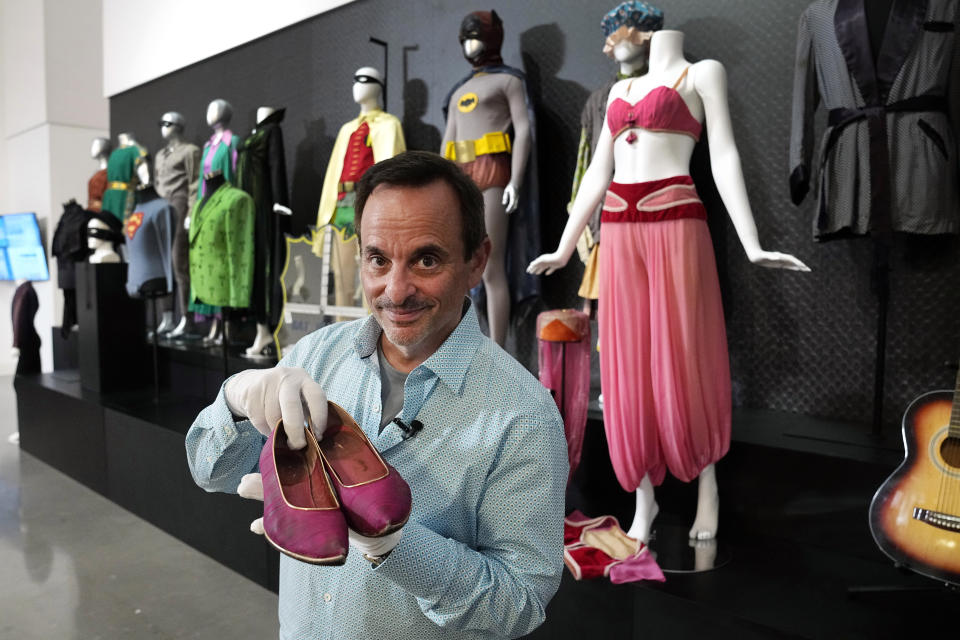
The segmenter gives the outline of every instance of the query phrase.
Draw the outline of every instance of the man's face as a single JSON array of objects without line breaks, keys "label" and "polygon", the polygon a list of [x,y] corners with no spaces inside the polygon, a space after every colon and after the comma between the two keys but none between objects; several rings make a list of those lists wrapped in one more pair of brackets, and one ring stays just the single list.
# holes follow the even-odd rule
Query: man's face
[{"label": "man's face", "polygon": [[480,281],[490,250],[488,238],[469,260],[465,260],[458,200],[452,188],[441,180],[422,187],[379,185],[370,195],[363,210],[361,236],[361,278],[367,301],[384,332],[383,351],[392,364],[417,365],[434,353],[459,323],[465,294]]}]

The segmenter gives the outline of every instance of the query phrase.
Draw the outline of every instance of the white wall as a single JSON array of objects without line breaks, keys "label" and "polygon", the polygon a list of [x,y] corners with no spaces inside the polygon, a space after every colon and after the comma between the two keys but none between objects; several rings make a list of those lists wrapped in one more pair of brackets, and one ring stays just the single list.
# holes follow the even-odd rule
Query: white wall
[{"label": "white wall", "polygon": [[[86,203],[86,182],[98,167],[88,154],[93,137],[108,135],[109,102],[102,97],[101,0],[0,0],[0,92],[3,98],[0,126],[0,213],[33,211],[38,215],[50,255],[50,241],[62,210],[62,203],[71,198]],[[62,295],[56,284],[55,262],[50,259],[51,281],[35,284],[41,306],[34,323],[42,342],[41,356],[44,371],[52,370],[51,326],[58,324],[62,313]],[[0,374],[12,373],[17,362],[11,357],[12,333],[9,312],[14,283],[0,282]]]},{"label": "white wall", "polygon": [[103,69],[104,95],[109,97],[166,74],[334,8],[347,4],[355,0],[202,0],[103,0],[104,65]]}]

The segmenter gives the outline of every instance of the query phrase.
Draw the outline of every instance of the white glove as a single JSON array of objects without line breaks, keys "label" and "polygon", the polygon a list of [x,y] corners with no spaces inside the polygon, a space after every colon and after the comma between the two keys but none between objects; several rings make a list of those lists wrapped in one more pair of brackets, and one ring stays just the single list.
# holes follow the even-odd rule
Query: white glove
[{"label": "white glove", "polygon": [[[327,401],[325,391],[301,368],[276,367],[271,369],[252,369],[241,372],[228,380],[223,391],[228,407],[234,415],[248,418],[259,432],[269,436],[276,424],[282,419],[290,449],[302,449],[306,444],[303,426],[310,426],[317,439],[321,438],[327,422]],[[305,415],[304,407],[310,415]]]},{"label": "white glove", "polygon": [[[373,556],[382,556],[393,550],[399,542],[402,534],[402,529],[396,531],[385,536],[375,538],[364,536],[348,528],[349,545],[362,554]],[[262,477],[260,473],[251,473],[243,476],[238,487],[238,496],[263,501],[263,492]],[[250,530],[254,533],[260,535],[264,535],[263,520],[262,516],[253,521],[250,526]]]}]

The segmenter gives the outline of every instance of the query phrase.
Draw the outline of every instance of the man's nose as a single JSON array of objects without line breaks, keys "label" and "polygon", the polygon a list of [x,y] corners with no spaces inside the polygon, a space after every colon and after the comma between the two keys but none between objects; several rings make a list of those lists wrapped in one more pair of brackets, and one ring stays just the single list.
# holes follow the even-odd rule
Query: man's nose
[{"label": "man's nose", "polygon": [[386,292],[390,300],[398,304],[405,300],[416,291],[413,277],[408,268],[398,265],[392,268],[387,277]]}]

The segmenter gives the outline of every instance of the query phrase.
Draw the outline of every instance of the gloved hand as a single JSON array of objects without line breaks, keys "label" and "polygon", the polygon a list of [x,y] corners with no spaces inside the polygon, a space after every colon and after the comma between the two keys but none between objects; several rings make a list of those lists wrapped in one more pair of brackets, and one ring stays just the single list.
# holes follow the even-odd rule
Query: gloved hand
[{"label": "gloved hand", "polygon": [[[400,540],[403,530],[401,529],[382,537],[374,538],[361,535],[350,528],[348,532],[350,546],[360,553],[372,556],[383,556],[396,547]],[[263,501],[263,492],[262,477],[260,473],[251,473],[243,476],[238,487],[238,496]],[[253,521],[250,526],[250,530],[254,533],[260,535],[264,535],[263,522],[262,516]]]},{"label": "gloved hand", "polygon": [[276,367],[271,369],[254,369],[246,370],[230,378],[225,385],[224,393],[227,404],[234,415],[248,418],[260,433],[269,436],[276,424],[282,419],[290,449],[302,449],[306,444],[303,426],[310,426],[317,439],[321,438],[327,422],[327,401],[325,391],[301,368]]}]

